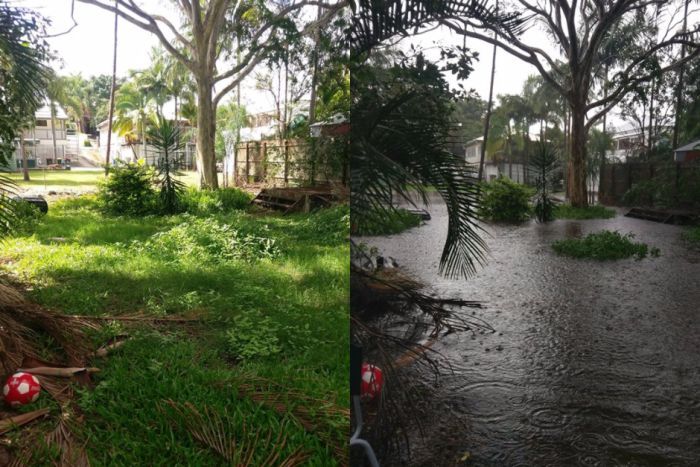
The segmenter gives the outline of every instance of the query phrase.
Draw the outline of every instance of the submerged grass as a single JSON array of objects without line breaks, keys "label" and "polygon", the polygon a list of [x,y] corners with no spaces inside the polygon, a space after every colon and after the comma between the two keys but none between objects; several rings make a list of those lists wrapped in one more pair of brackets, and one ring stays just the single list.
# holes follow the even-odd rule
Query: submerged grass
[{"label": "submerged grass", "polygon": [[576,258],[589,258],[599,260],[615,260],[634,257],[638,260],[645,258],[649,254],[654,257],[659,256],[659,252],[658,248],[652,247],[650,250],[647,244],[633,242],[634,235],[630,233],[623,235],[616,231],[603,230],[599,232],[590,234],[583,238],[566,239],[557,241],[552,244],[552,248],[559,254],[569,256]]},{"label": "submerged grass", "polygon": [[358,235],[363,236],[392,235],[420,225],[421,221],[421,217],[412,213],[405,209],[397,209],[397,210],[386,215],[386,218],[380,223],[372,225],[367,225],[362,229],[355,233]]},{"label": "submerged grass", "polygon": [[[159,406],[164,399],[224,411],[233,427],[256,426],[287,430],[286,455],[300,448],[309,455],[306,465],[336,465],[330,446],[293,419],[237,394],[236,385],[245,382],[245,375],[270,379],[280,386],[344,408],[348,406],[349,251],[348,246],[349,216],[347,206],[308,215],[251,215],[241,211],[220,212],[203,216],[181,215],[165,217],[104,217],[91,197],[56,202],[32,234],[10,238],[2,245],[3,269],[17,276],[30,287],[30,297],[43,305],[71,314],[102,316],[136,313],[162,317],[176,313],[196,313],[205,323],[194,332],[140,330],[114,355],[96,364],[102,368],[95,391],[82,393],[78,402],[85,412],[84,437],[90,441],[87,448],[94,465],[220,465],[222,460],[180,428],[171,424]],[[349,427],[345,418],[320,416],[316,423],[343,439]],[[115,335],[124,330],[117,324],[107,329]],[[265,459],[265,452],[257,452],[256,458]]]},{"label": "submerged grass", "polygon": [[556,205],[554,209],[554,215],[556,219],[573,219],[577,220],[598,219],[606,219],[616,217],[616,211],[601,205],[594,205],[583,208],[574,207],[568,204],[562,204],[560,205]]},{"label": "submerged grass", "polygon": [[683,232],[683,238],[689,243],[692,248],[700,249],[700,226],[694,227],[689,228]]}]

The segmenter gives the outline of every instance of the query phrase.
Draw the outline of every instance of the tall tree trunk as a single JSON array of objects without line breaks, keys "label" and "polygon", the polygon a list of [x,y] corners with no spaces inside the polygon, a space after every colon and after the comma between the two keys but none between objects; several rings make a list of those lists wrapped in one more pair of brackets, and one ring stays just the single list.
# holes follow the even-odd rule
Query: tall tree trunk
[{"label": "tall tree trunk", "polygon": [[197,79],[197,85],[198,89],[197,130],[196,145],[197,143],[197,158],[198,168],[201,179],[201,187],[209,189],[218,189],[218,179],[216,171],[215,156],[215,121],[216,109],[212,97],[212,86],[209,80]]},{"label": "tall tree trunk", "polygon": [[[481,150],[478,175],[478,180],[482,180],[484,175],[484,169],[486,150],[487,145],[493,101],[493,92],[495,73],[496,59],[497,45],[494,43],[492,55],[492,62],[490,82],[489,95],[484,125],[483,141],[481,146]],[[494,33],[494,38],[497,42],[498,38],[497,33]],[[496,10],[498,10],[498,0],[496,0]],[[465,43],[466,41],[466,35],[465,37]]]},{"label": "tall tree trunk", "polygon": [[25,150],[24,143],[24,131],[22,130],[20,134],[19,146],[20,154],[22,160],[23,178],[24,181],[30,181],[30,178],[28,170],[28,159],[27,154]]},{"label": "tall tree trunk", "polygon": [[53,152],[54,164],[57,160],[57,148],[55,128],[56,126],[56,118],[55,103],[52,99],[50,102],[51,121],[52,129],[51,127],[52,140]]},{"label": "tall tree trunk", "polygon": [[[118,15],[115,10],[114,21],[113,59],[112,76],[110,90],[110,97],[108,117],[107,142],[107,146],[105,160],[105,176],[108,176],[109,172],[111,151],[111,143],[113,120],[115,101],[116,71],[117,62],[118,32]],[[115,8],[118,8],[118,2],[115,0]]]},{"label": "tall tree trunk", "polygon": [[[316,28],[314,35],[314,47],[312,51],[312,56],[311,60],[312,68],[312,77],[310,93],[309,120],[309,125],[315,123],[316,119],[316,108],[318,77],[318,51],[320,40],[320,28]],[[317,20],[320,19],[322,10],[320,4],[317,8]]]},{"label": "tall tree trunk", "polygon": [[572,107],[570,158],[569,157],[570,185],[568,189],[570,202],[573,207],[587,207],[588,203],[587,194],[586,173],[586,151],[585,104]]},{"label": "tall tree trunk", "polygon": [[654,104],[655,94],[658,90],[658,87],[656,86],[654,81],[651,82],[650,104],[648,124],[648,137],[647,158],[648,161],[650,157],[653,147],[653,141],[655,134],[653,130],[653,126]]}]

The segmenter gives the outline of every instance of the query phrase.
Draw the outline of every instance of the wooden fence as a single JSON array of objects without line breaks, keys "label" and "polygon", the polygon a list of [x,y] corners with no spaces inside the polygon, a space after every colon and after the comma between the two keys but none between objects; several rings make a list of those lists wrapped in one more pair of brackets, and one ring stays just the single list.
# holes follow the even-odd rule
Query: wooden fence
[{"label": "wooden fence", "polygon": [[631,163],[606,164],[601,172],[599,199],[601,203],[609,205],[625,205],[624,195],[635,185],[645,184],[647,188],[642,194],[648,192],[648,199],[640,201],[634,204],[653,204],[662,198],[665,204],[687,207],[693,207],[700,206],[700,163],[696,162],[647,162]]},{"label": "wooden fence", "polygon": [[310,144],[303,140],[264,140],[238,143],[235,147],[229,148],[224,163],[224,173],[225,183],[239,185],[262,184],[270,186],[296,186],[312,184],[345,183],[345,170],[340,171],[325,157],[314,157],[314,151]]}]

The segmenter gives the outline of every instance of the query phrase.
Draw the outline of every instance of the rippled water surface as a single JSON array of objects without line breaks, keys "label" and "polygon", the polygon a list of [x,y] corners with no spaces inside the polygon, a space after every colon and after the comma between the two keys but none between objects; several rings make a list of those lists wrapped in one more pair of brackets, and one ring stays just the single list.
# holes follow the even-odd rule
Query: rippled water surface
[{"label": "rippled water surface", "polygon": [[[532,223],[521,226],[489,226],[490,261],[471,280],[449,281],[436,275],[447,224],[444,207],[436,203],[428,208],[434,218],[421,227],[387,238],[366,238],[362,240],[377,247],[443,295],[482,301],[489,308],[476,313],[496,328],[496,333],[448,335],[435,347],[460,369],[442,379],[437,395],[451,416],[428,420],[426,438],[414,449],[412,465],[453,465],[464,452],[470,452],[470,465],[527,466],[564,465],[700,465],[700,254],[688,250],[680,237],[682,228],[619,216],[611,220],[559,221],[544,225]],[[550,248],[551,241],[604,229],[636,233],[636,239],[661,249],[661,258],[599,262],[558,257]]]}]

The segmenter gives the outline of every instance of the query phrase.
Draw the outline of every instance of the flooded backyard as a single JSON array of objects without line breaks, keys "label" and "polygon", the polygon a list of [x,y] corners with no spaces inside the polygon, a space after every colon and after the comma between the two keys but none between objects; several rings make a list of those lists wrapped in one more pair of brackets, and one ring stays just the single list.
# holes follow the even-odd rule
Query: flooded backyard
[{"label": "flooded backyard", "polygon": [[[700,253],[689,251],[680,236],[682,228],[619,216],[609,220],[557,221],[547,224],[530,223],[519,226],[488,226],[489,262],[470,280],[447,280],[437,275],[438,262],[446,234],[447,221],[444,206],[437,204],[427,207],[433,218],[423,226],[392,237],[362,239],[375,246],[441,295],[480,301],[488,307],[475,313],[495,327],[496,333],[464,333],[445,336],[435,347],[456,367],[455,373],[443,376],[435,396],[446,411],[426,421],[426,438],[415,442],[411,465],[452,465],[468,451],[469,465],[519,466],[620,465],[700,465]],[[661,250],[661,257],[604,262],[558,257],[549,246],[554,240],[591,233],[603,229],[633,232],[637,239]]]}]

